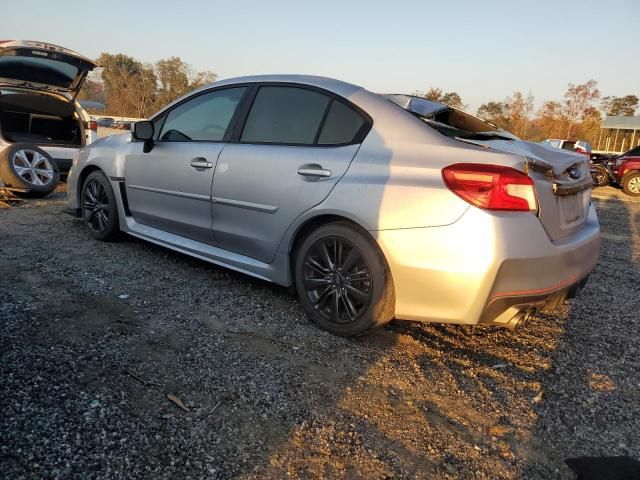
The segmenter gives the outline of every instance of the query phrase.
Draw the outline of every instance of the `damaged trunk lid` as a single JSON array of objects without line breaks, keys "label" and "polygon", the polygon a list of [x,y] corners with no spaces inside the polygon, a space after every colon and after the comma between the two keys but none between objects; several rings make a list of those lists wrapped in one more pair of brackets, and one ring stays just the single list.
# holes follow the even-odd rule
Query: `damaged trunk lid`
[{"label": "damaged trunk lid", "polygon": [[538,216],[549,238],[554,241],[561,241],[579,231],[586,223],[591,197],[592,180],[589,169],[589,158],[584,155],[522,140],[490,123],[445,104],[410,95],[396,94],[388,94],[383,97],[419,118],[432,128],[446,136],[462,142],[519,156],[523,161],[513,166],[527,173],[534,182],[538,206]]},{"label": "damaged trunk lid", "polygon": [[521,140],[482,140],[459,138],[459,140],[476,145],[522,156],[524,163],[524,169],[534,181],[539,209],[538,216],[550,239],[557,241],[567,238],[579,231],[586,223],[591,197],[591,191],[593,183],[589,170],[588,156],[583,155]]},{"label": "damaged trunk lid", "polygon": [[45,91],[61,94],[69,100],[74,100],[83,84],[87,74],[97,66],[94,62],[71,50],[47,43],[32,41],[11,40],[7,41],[0,41],[0,87],[21,88],[38,91]]}]

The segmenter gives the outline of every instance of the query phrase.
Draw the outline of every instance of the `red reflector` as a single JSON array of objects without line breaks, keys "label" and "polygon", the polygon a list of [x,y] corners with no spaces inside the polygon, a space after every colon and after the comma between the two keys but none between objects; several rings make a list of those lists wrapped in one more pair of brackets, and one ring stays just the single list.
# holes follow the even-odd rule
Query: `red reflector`
[{"label": "red reflector", "polygon": [[88,129],[93,131],[97,131],[97,122],[92,120],[92,121],[87,122],[87,127]]},{"label": "red reflector", "polygon": [[443,168],[442,175],[445,183],[450,190],[467,202],[479,208],[490,210],[519,211],[537,211],[537,203],[533,181],[529,176],[522,172],[506,166],[468,163],[458,163]]}]

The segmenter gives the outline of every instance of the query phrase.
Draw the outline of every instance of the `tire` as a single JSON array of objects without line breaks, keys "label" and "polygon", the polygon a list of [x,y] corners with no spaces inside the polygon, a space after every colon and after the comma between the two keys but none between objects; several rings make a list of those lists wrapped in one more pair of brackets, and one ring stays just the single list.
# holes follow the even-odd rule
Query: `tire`
[{"label": "tire", "polygon": [[19,189],[18,194],[28,197],[44,197],[55,189],[60,180],[60,176],[57,164],[49,154],[40,148],[26,143],[16,143],[0,151],[0,178],[6,187]]},{"label": "tire", "polygon": [[87,230],[95,239],[103,241],[111,241],[116,240],[120,237],[118,210],[114,193],[109,181],[102,171],[94,171],[88,175],[83,184],[81,190],[80,203],[83,221]]},{"label": "tire", "polygon": [[635,197],[640,197],[640,172],[636,171],[628,174],[624,176],[622,183],[622,188],[624,192],[628,195]]},{"label": "tire", "polygon": [[339,336],[355,336],[364,334],[371,330],[382,326],[392,320],[395,312],[395,295],[392,277],[384,257],[378,246],[368,233],[353,225],[346,222],[335,222],[321,226],[309,234],[303,241],[295,255],[295,286],[302,305],[309,318],[321,328]]},{"label": "tire", "polygon": [[594,185],[594,187],[604,187],[609,185],[610,181],[609,175],[607,171],[603,166],[599,165],[593,165],[590,170]]}]

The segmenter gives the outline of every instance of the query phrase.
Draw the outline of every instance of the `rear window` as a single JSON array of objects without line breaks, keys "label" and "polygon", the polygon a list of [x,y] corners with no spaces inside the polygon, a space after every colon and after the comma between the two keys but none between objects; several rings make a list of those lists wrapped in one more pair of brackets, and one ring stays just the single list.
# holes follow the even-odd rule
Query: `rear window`
[{"label": "rear window", "polygon": [[329,97],[321,93],[301,88],[291,87],[275,87],[267,86],[260,88],[253,103],[245,124],[240,140],[244,142],[256,143],[313,144],[329,101]]},{"label": "rear window", "polygon": [[361,115],[340,101],[334,101],[331,106],[327,116],[321,133],[318,140],[318,144],[323,145],[342,144],[351,143],[361,129],[365,122]]},{"label": "rear window", "polygon": [[45,58],[41,58],[14,56],[2,56],[0,59],[0,77],[55,86],[57,87],[68,88],[73,84],[78,72],[78,68],[68,63]]}]

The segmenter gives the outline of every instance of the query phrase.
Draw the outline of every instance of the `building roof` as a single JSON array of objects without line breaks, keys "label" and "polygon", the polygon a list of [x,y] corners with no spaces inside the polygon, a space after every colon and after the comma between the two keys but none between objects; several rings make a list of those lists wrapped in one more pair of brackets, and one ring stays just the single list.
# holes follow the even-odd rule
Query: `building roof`
[{"label": "building roof", "polygon": [[608,116],[603,120],[601,124],[601,128],[606,129],[619,129],[636,130],[640,130],[640,116]]}]

